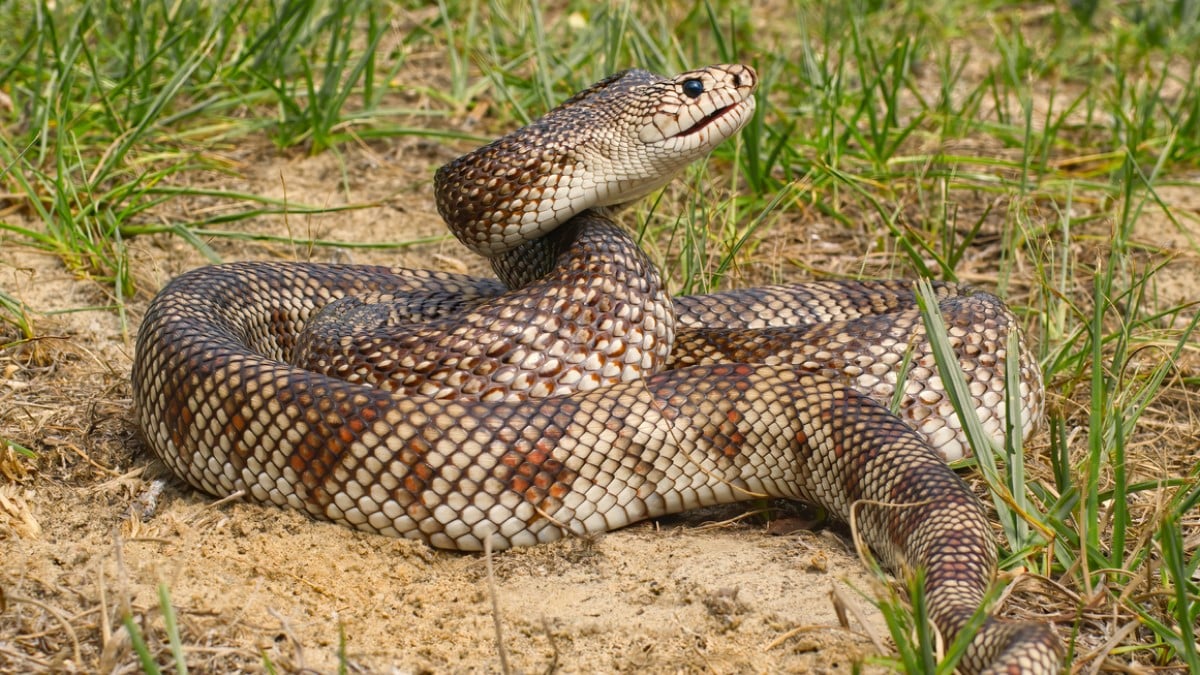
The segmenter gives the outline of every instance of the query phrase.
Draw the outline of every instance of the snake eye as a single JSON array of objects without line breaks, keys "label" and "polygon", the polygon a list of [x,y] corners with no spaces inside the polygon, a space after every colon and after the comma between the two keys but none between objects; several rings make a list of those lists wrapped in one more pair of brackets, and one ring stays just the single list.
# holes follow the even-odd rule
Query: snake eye
[{"label": "snake eye", "polygon": [[689,97],[694,99],[700,96],[705,90],[703,82],[698,79],[688,79],[682,83],[683,92]]}]

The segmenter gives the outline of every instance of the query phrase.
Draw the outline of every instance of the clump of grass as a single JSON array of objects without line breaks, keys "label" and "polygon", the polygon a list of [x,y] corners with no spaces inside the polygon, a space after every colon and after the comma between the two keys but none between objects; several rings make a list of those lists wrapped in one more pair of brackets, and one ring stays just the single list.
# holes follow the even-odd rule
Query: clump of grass
[{"label": "clump of grass", "polygon": [[[188,669],[175,609],[171,599],[170,591],[165,583],[158,586],[159,609],[164,625],[163,631],[167,641],[167,646],[176,675],[187,675]],[[148,644],[144,633],[130,612],[126,611],[122,614],[121,621],[128,635],[134,652],[144,673],[148,675],[158,675],[162,672],[155,654]]]},{"label": "clump of grass", "polygon": [[[341,125],[353,123],[353,116],[347,114],[346,105],[352,94],[359,98],[368,110],[378,102],[375,80],[377,50],[385,33],[385,27],[368,2],[360,0],[354,2],[335,2],[326,8],[319,3],[298,3],[285,5],[280,16],[269,24],[270,31],[257,37],[263,49],[250,51],[239,58],[240,63],[251,62],[245,73],[256,80],[258,85],[274,94],[281,114],[270,134],[278,146],[286,148],[306,142],[312,154],[335,148],[350,136],[338,132]],[[314,37],[309,33],[315,29],[326,36],[324,58],[318,61],[306,55]],[[356,17],[366,16],[366,46],[355,45]],[[294,58],[299,62],[294,66],[288,62]],[[299,77],[288,76],[298,70]]]},{"label": "clump of grass", "polygon": [[[0,289],[0,325],[5,326],[14,331],[16,340],[20,341],[32,339],[35,335],[34,325],[27,308],[23,301]],[[0,351],[10,347],[13,343],[0,343]]]}]

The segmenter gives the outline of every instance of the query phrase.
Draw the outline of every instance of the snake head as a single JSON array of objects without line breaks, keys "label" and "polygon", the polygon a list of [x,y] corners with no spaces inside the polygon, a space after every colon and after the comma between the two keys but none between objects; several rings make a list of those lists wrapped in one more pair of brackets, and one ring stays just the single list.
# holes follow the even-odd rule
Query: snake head
[{"label": "snake head", "polygon": [[740,130],[753,115],[758,77],[751,67],[737,64],[711,66],[667,78],[637,68],[619,72],[576,94],[535,122],[440,168],[434,180],[438,209],[458,238],[475,252],[491,258],[539,237],[584,210],[626,204],[666,184],[685,167]]},{"label": "snake head", "polygon": [[587,207],[614,206],[628,203],[665,185],[687,165],[701,158],[744,126],[754,113],[757,73],[747,65],[714,65],[665,78],[641,69],[624,70],[598,83],[570,99],[535,123],[556,132],[565,142],[571,134],[560,130],[576,128],[578,141],[566,154],[566,168],[573,174],[580,174],[591,186]]}]

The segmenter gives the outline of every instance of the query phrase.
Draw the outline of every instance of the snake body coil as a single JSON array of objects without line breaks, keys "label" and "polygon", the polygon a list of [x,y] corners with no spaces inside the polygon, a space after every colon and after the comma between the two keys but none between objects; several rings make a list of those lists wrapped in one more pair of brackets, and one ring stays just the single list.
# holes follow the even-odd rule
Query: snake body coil
[{"label": "snake body coil", "polygon": [[[811,501],[848,520],[894,571],[923,568],[930,616],[949,639],[966,627],[993,578],[997,556],[989,524],[976,498],[938,456],[960,456],[964,443],[936,376],[911,291],[902,283],[797,285],[670,299],[654,267],[626,233],[607,219],[607,209],[646,194],[740,128],[753,112],[756,75],[745,66],[716,66],[667,79],[631,70],[601,81],[524,129],[442,167],[436,181],[439,209],[463,244],[489,258],[502,282],[409,269],[293,263],[242,263],[202,268],[173,279],[152,302],[139,333],[132,377],[138,420],[148,445],[176,474],[197,488],[221,497],[240,490],[256,501],[285,505],[361,529],[462,550],[523,545],[618,528],[639,520],[707,505],[771,496]],[[997,298],[944,283],[937,292],[977,408],[993,436],[1004,433],[1003,368],[1013,317]],[[966,672],[1055,672],[1060,644],[1049,627],[985,619],[959,667]],[[1041,386],[1036,366],[1021,349],[1022,417],[1028,429],[1040,414]],[[901,386],[901,418],[884,408]],[[914,365],[904,380],[895,375],[905,357]]]}]

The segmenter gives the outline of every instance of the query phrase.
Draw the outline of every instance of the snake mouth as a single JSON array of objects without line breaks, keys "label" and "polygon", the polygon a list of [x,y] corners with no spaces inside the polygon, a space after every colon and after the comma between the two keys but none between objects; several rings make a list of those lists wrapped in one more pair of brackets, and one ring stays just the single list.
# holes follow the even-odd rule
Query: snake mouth
[{"label": "snake mouth", "polygon": [[677,134],[676,137],[685,137],[693,135],[699,132],[730,112],[740,107],[743,102],[736,103],[721,107],[712,112],[701,119],[695,124]]}]

